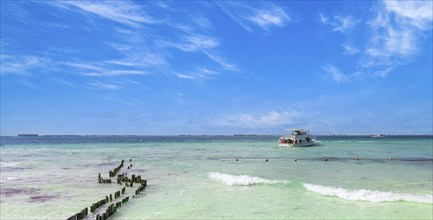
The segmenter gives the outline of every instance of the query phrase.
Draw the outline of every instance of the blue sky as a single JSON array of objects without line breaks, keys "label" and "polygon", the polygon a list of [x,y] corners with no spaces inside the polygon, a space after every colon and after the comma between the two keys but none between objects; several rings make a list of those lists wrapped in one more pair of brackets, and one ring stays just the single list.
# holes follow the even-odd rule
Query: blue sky
[{"label": "blue sky", "polygon": [[280,134],[287,128],[302,127],[318,134],[432,134],[432,46],[432,1],[301,1],[258,2],[212,1],[208,2],[190,1],[1,1],[1,135],[15,135],[19,133],[58,134],[129,134],[133,135],[172,134]]}]

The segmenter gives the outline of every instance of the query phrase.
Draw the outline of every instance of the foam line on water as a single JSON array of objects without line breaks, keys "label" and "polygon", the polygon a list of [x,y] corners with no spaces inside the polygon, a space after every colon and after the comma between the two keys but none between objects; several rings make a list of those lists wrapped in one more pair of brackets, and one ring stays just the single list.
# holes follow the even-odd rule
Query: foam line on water
[{"label": "foam line on water", "polygon": [[303,185],[308,191],[317,193],[322,195],[329,196],[335,196],[343,199],[355,201],[383,202],[406,201],[410,202],[427,203],[433,203],[433,194],[413,194],[393,192],[387,192],[370,190],[364,189],[356,190],[352,190],[336,187],[330,186],[326,186],[304,183]]},{"label": "foam line on water", "polygon": [[210,172],[208,176],[209,176],[209,178],[215,181],[220,182],[226,185],[231,186],[247,186],[261,184],[273,184],[282,183],[286,183],[289,181],[275,180],[269,180],[258,177],[251,176],[245,175],[235,175],[227,174],[216,172]]}]

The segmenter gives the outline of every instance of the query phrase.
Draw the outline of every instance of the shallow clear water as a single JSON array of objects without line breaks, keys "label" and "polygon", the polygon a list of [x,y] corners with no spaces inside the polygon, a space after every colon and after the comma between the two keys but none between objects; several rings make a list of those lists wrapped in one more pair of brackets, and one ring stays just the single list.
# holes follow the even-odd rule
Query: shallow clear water
[{"label": "shallow clear water", "polygon": [[134,166],[131,171],[148,180],[148,186],[142,195],[133,199],[111,218],[116,219],[296,219],[432,219],[433,197],[432,181],[433,167],[433,137],[389,137],[385,138],[355,137],[318,137],[319,143],[315,147],[297,148],[277,148],[278,137],[269,136],[52,136],[48,137],[1,137],[1,219],[64,219],[119,189],[117,185],[97,184],[98,172],[105,176],[123,159],[132,158]]}]

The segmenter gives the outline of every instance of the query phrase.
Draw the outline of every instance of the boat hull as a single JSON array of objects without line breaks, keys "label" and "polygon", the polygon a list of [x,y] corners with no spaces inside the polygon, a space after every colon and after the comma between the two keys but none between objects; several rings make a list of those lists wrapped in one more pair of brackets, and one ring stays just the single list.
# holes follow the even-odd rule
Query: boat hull
[{"label": "boat hull", "polygon": [[304,147],[313,146],[314,144],[314,142],[307,142],[305,143],[298,143],[294,144],[284,143],[279,143],[278,146],[281,147]]}]

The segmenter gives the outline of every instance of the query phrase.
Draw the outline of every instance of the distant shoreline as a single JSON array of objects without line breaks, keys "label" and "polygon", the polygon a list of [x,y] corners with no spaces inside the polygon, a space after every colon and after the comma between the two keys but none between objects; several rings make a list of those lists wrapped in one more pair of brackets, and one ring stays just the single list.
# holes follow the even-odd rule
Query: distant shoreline
[{"label": "distant shoreline", "polygon": [[[166,135],[162,134],[158,134],[130,135],[110,134],[104,135],[72,135],[54,134],[56,135],[49,134],[45,135],[35,134],[20,134],[16,135],[0,135],[0,137],[123,137],[181,137],[260,137],[260,136],[264,137],[281,136],[281,134],[227,134],[223,135],[213,134],[195,134],[187,135],[183,134],[175,135],[168,134]],[[372,137],[372,134],[337,134],[339,135],[331,134],[318,134],[317,137]],[[393,137],[433,137],[433,134],[390,134],[385,136],[382,138]]]},{"label": "distant shoreline", "polygon": [[[57,137],[61,136],[68,137],[75,137],[73,136],[82,137],[97,137],[112,136],[116,136],[135,137],[133,136],[142,137],[171,137],[169,136],[178,137],[189,137],[196,136],[194,137],[205,136],[210,136],[210,137],[214,136],[218,137],[219,136],[232,136],[236,137],[251,136],[278,136],[282,134],[18,134],[16,135],[0,135],[0,137],[50,137],[52,136]],[[369,137],[375,134],[317,134],[314,136],[338,137]],[[384,137],[412,136],[433,136],[433,134],[385,134]]]}]

